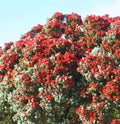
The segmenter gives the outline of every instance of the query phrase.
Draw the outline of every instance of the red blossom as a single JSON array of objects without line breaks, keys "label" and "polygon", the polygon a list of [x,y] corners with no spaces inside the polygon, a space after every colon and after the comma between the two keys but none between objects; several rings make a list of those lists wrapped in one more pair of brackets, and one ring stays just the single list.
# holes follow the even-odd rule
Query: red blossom
[{"label": "red blossom", "polygon": [[50,95],[48,95],[44,98],[46,98],[46,100],[52,100],[53,97]]}]

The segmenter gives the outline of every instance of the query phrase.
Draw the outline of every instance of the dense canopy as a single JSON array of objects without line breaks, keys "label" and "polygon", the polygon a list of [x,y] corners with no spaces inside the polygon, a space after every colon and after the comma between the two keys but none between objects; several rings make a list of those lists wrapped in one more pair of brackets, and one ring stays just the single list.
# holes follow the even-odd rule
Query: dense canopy
[{"label": "dense canopy", "polygon": [[13,43],[13,42],[6,43],[4,47],[0,49],[0,119],[6,119],[14,121],[14,123],[23,124],[68,124],[66,123],[75,124],[116,124],[120,124],[120,52],[120,17],[110,17],[107,15],[101,16],[91,15],[82,20],[80,15],[74,13],[70,14],[64,14],[57,12],[43,25],[38,25],[34,27],[28,32],[21,36],[21,39]]}]

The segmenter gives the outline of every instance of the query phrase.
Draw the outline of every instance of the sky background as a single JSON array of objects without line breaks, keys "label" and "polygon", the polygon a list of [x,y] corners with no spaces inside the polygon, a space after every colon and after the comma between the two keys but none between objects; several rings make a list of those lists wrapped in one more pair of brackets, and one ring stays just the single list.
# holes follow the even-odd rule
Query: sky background
[{"label": "sky background", "polygon": [[96,15],[101,15],[108,14],[113,17],[116,16],[120,16],[120,0],[0,0],[0,46],[4,46],[2,45],[6,42],[12,41],[14,42],[18,40],[19,40],[20,36],[25,33],[29,30],[34,26],[38,24],[45,24],[47,19],[47,18],[51,17],[55,12],[61,12],[64,14],[69,14],[73,12],[78,14],[82,16],[83,20],[87,15],[95,14]]}]

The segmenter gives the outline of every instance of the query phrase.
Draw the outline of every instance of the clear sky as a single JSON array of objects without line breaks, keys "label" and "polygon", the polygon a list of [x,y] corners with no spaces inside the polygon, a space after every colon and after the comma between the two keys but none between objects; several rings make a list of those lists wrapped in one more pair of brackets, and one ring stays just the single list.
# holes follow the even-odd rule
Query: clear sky
[{"label": "clear sky", "polygon": [[29,30],[34,26],[38,24],[45,24],[47,19],[48,18],[52,16],[55,12],[61,12],[65,14],[71,13],[73,12],[78,14],[82,16],[82,18],[87,17],[85,16],[93,14],[100,15],[108,14],[111,16],[120,16],[120,0],[0,0],[0,46],[3,46],[4,42],[15,41],[19,40],[20,36]]}]

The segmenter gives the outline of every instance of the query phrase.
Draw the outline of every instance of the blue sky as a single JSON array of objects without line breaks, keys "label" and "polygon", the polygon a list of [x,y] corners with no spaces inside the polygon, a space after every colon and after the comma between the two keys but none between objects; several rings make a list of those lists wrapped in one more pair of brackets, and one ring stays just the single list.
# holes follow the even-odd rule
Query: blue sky
[{"label": "blue sky", "polygon": [[87,17],[85,16],[93,14],[100,15],[108,14],[111,16],[119,16],[120,14],[120,9],[119,4],[120,6],[120,0],[0,0],[0,46],[3,46],[4,42],[15,41],[19,40],[20,36],[29,30],[34,26],[38,24],[45,24],[47,19],[47,18],[51,17],[54,13],[58,11],[64,13],[68,14],[69,13],[73,13],[71,12],[77,13],[83,17],[81,18]]}]

